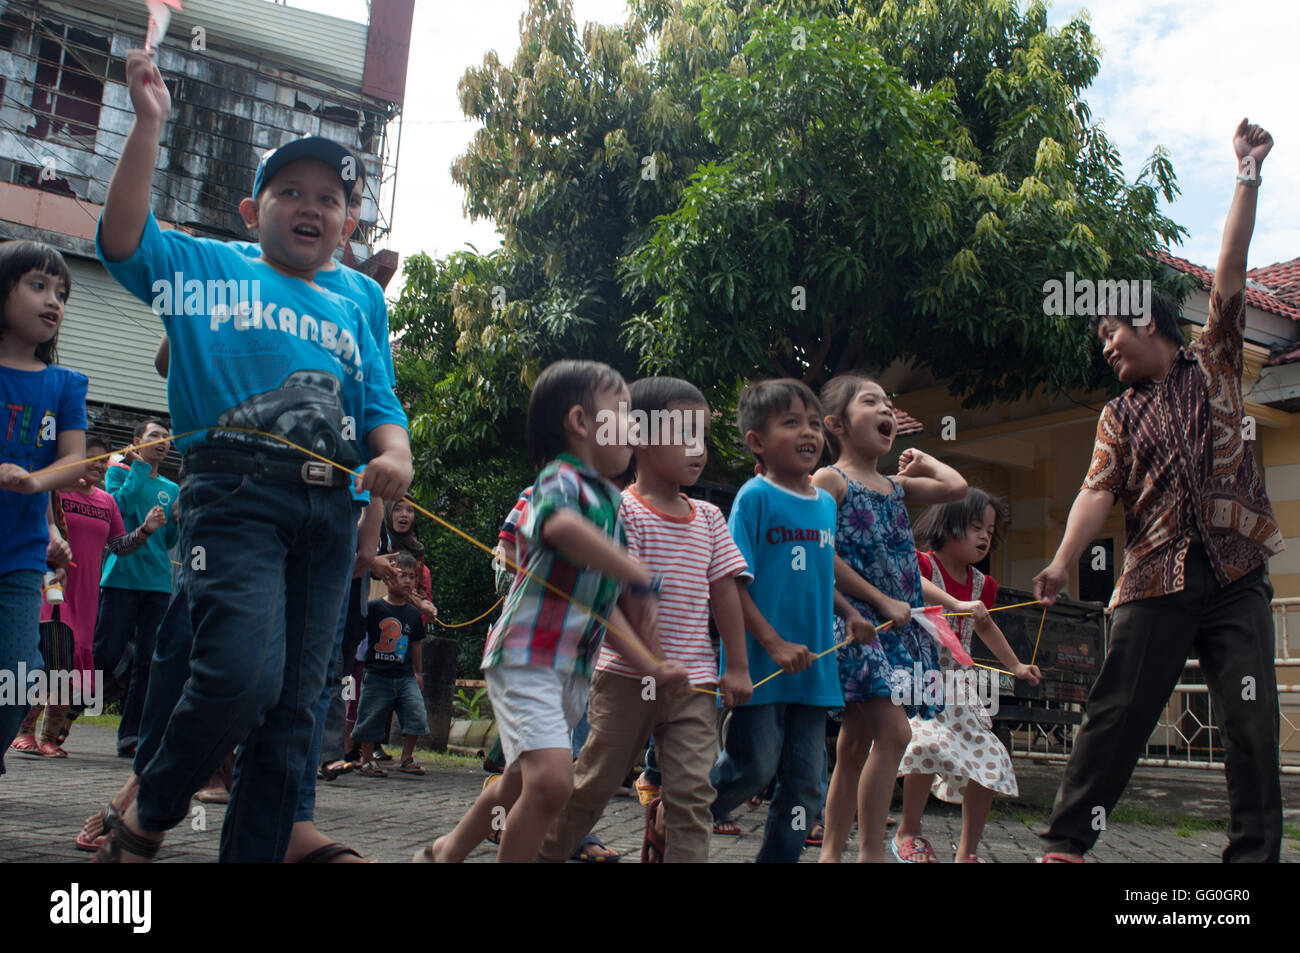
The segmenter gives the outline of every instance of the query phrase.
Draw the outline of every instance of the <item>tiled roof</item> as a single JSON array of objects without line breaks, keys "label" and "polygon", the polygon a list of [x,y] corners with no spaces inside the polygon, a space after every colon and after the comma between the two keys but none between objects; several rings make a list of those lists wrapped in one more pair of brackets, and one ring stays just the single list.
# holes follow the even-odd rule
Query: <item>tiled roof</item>
[{"label": "tiled roof", "polygon": [[[1247,272],[1247,280],[1267,287],[1263,288],[1247,286],[1245,293],[1246,302],[1254,308],[1300,321],[1300,258],[1289,262],[1266,266]],[[1154,252],[1156,258],[1168,266],[1197,278],[1204,290],[1209,291],[1213,280],[1212,272],[1183,258],[1174,256],[1161,248]]]},{"label": "tiled roof", "polygon": [[901,410],[895,407],[895,417],[897,426],[896,437],[901,437],[921,432],[924,428],[922,423]]}]

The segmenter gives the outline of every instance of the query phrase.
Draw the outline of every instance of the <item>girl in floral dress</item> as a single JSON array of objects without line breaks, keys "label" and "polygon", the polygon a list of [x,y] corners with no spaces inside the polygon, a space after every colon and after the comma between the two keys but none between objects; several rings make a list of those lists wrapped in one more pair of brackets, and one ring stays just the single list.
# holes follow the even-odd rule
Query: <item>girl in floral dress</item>
[{"label": "girl in floral dress", "polygon": [[[912,737],[898,771],[904,778],[904,811],[897,838],[921,840],[921,819],[931,790],[943,801],[962,804],[962,834],[956,855],[956,862],[983,862],[976,853],[995,793],[1016,797],[1018,788],[1008,752],[994,734],[990,715],[978,697],[952,701],[932,719],[911,718]],[[1006,519],[1005,506],[978,488],[970,488],[964,500],[929,508],[916,525],[916,538],[933,547],[933,552],[917,554],[922,574],[960,604],[971,604],[974,614],[959,617],[958,634],[967,653],[974,631],[1015,677],[1037,686],[1042,676],[1037,666],[1022,664],[986,610],[994,607],[998,583],[975,567],[1001,540]],[[946,646],[937,646],[943,671],[959,669]]]},{"label": "girl in floral dress", "polygon": [[[912,683],[916,662],[925,670],[937,670],[940,661],[930,637],[911,617],[912,608],[922,606],[922,583],[905,503],[942,503],[963,498],[967,484],[956,471],[920,451],[908,449],[900,456],[897,476],[886,477],[877,470],[877,460],[890,452],[896,430],[894,408],[879,384],[863,376],[851,374],[834,377],[823,389],[824,424],[836,464],[816,471],[812,483],[832,494],[837,503],[836,587],[874,626],[895,623],[867,644],[850,642],[838,650],[839,675],[846,705],[837,746],[837,761],[827,794],[822,862],[839,862],[856,808],[859,824],[859,861],[883,862],[886,817],[900,761],[912,734],[907,716],[934,717],[935,706],[902,707],[893,703],[900,685]],[[921,851],[918,845],[894,843],[894,853],[904,860]],[[836,642],[845,638],[841,622],[836,621]]]}]

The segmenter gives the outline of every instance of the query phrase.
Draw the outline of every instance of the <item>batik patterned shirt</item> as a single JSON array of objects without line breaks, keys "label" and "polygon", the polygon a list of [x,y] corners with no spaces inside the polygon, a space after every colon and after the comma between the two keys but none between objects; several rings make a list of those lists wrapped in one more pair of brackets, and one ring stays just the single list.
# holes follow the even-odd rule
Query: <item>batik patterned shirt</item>
[{"label": "batik patterned shirt", "polygon": [[1202,543],[1221,587],[1249,573],[1285,547],[1253,456],[1243,438],[1244,401],[1241,386],[1245,311],[1243,291],[1225,303],[1213,287],[1209,317],[1200,338],[1180,351],[1164,380],[1138,383],[1106,405],[1099,420],[1092,461],[1082,488],[1112,492],[1123,505],[1126,539],[1123,569],[1111,600],[1111,606],[1183,591],[1186,554],[1193,541]]}]

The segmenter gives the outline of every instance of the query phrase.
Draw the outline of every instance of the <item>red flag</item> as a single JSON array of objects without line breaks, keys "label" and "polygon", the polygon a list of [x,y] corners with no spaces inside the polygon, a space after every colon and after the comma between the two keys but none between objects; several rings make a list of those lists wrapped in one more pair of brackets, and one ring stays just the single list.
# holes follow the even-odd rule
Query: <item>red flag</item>
[{"label": "red flag", "polygon": [[926,606],[922,611],[913,610],[913,618],[927,630],[933,638],[947,647],[955,660],[963,666],[973,666],[973,659],[962,646],[960,640],[947,623],[942,606]]}]

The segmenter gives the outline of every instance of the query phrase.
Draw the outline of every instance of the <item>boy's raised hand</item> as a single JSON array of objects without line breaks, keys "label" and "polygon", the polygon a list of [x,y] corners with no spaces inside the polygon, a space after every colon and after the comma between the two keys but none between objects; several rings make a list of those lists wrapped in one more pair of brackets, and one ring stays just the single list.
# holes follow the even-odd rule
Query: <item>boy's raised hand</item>
[{"label": "boy's raised hand", "polygon": [[128,52],[126,64],[126,79],[132,104],[138,120],[162,126],[170,114],[171,104],[170,94],[154,61],[144,50],[136,49]]},{"label": "boy's raised hand", "polygon": [[[1264,159],[1271,150],[1274,143],[1272,136],[1259,125],[1249,123],[1247,118],[1243,118],[1234,132],[1233,142],[1234,152],[1238,160],[1241,173],[1248,176],[1257,176]],[[1241,162],[1249,157],[1252,161],[1249,168],[1241,168]]]},{"label": "boy's raised hand", "polygon": [[150,535],[166,524],[166,514],[161,506],[155,505],[148,513],[144,521],[144,525]]}]

